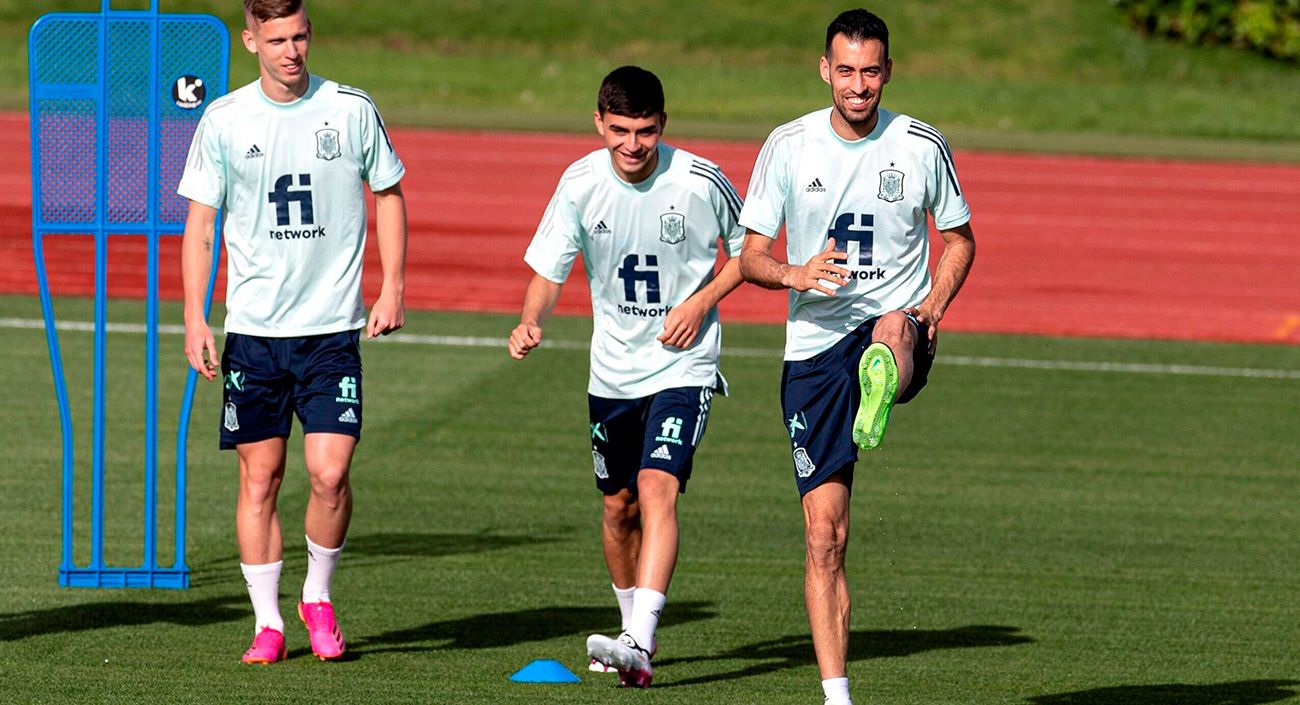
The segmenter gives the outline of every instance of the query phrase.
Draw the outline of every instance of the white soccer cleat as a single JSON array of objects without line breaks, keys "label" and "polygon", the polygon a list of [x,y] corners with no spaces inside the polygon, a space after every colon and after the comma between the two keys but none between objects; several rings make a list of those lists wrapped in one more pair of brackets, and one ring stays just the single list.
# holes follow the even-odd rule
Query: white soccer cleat
[{"label": "white soccer cleat", "polygon": [[[590,672],[599,673],[617,673],[617,669],[611,666],[607,666],[594,658],[591,658],[588,669]],[[651,661],[657,656],[657,639],[652,641],[650,653]]]},{"label": "white soccer cleat", "polygon": [[614,669],[619,673],[620,685],[626,687],[649,688],[652,680],[651,653],[640,646],[626,633],[622,633],[616,640],[602,635],[591,635],[587,642],[588,655],[595,661]]}]

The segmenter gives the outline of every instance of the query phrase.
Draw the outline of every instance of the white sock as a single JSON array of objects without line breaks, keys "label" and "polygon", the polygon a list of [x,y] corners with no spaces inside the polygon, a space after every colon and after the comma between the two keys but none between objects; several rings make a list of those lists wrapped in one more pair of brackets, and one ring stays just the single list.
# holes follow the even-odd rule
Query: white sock
[{"label": "white sock", "polygon": [[635,587],[624,588],[620,588],[611,583],[611,586],[616,596],[620,612],[621,623],[620,630],[626,630],[630,624],[633,606]]},{"label": "white sock", "polygon": [[255,614],[255,636],[263,628],[268,627],[284,633],[284,625],[279,608],[278,599],[278,586],[283,560],[272,563],[256,565],[240,564]]},{"label": "white sock", "polygon": [[301,598],[304,603],[330,602],[332,578],[344,545],[334,548],[324,548],[314,543],[307,536],[308,567],[302,591]]},{"label": "white sock", "polygon": [[849,684],[847,676],[846,677],[832,678],[822,680],[822,685],[825,698],[825,705],[852,705],[849,690]]},{"label": "white sock", "polygon": [[649,651],[653,651],[654,636],[660,616],[666,601],[666,595],[653,589],[637,587],[634,593],[632,613],[626,632],[643,648]]}]

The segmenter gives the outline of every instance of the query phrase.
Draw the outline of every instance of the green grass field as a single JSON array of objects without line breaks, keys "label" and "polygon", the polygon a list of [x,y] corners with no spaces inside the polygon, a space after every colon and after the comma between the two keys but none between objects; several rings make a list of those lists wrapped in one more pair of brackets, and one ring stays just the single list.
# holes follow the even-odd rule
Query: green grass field
[{"label": "green grass field", "polygon": [[[6,379],[0,442],[7,449],[0,489],[0,701],[20,703],[612,703],[820,703],[821,696],[801,601],[801,520],[777,398],[782,332],[777,326],[728,326],[724,364],[734,396],[717,402],[682,509],[682,557],[662,625],[656,684],[649,692],[617,692],[613,678],[585,672],[584,637],[618,625],[598,546],[599,504],[585,441],[586,319],[555,319],[546,332],[556,344],[517,364],[496,348],[439,345],[429,336],[505,337],[513,321],[505,316],[411,313],[404,342],[366,343],[366,429],[354,468],[357,512],[334,592],[355,659],[326,665],[311,658],[302,629],[291,623],[289,662],[249,669],[237,662],[252,630],[233,540],[234,457],[215,451],[219,388],[201,387],[190,442],[190,591],[73,591],[56,587],[59,546],[59,433],[43,333],[9,323],[41,317],[34,298],[0,297]],[[1300,350],[1295,347],[954,335],[946,335],[929,389],[895,415],[886,445],[859,464],[849,562],[854,608],[849,670],[857,702],[877,704],[1248,705],[1296,700],[1300,687],[1295,566],[1300,562],[1295,491]],[[114,401],[110,408],[110,556],[129,563],[138,519],[141,334],[109,335]],[[299,524],[307,489],[300,461],[292,457],[280,504],[287,528],[286,596],[297,589],[305,563]],[[75,404],[86,411],[91,335],[67,331],[61,335]],[[578,685],[514,685],[506,676],[534,658],[557,658],[584,678]],[[178,334],[162,336],[164,428],[172,428],[184,367]],[[91,320],[86,300],[61,300],[56,309],[63,320]],[[111,321],[140,322],[139,303],[113,302]],[[1278,371],[1269,379],[1231,375],[1241,369]],[[166,306],[164,322],[179,322],[178,309]]]},{"label": "green grass field", "polygon": [[[849,3],[814,0],[808,2],[700,0],[646,6],[576,0],[422,0],[368,3],[363,13],[349,0],[310,0],[317,36],[311,63],[314,71],[370,90],[390,123],[421,126],[587,131],[600,77],[622,63],[639,63],[659,73],[665,81],[674,134],[760,139],[777,125],[828,103],[828,90],[816,74],[826,23]],[[1300,161],[1300,73],[1295,66],[1233,49],[1197,47],[1145,38],[1125,26],[1118,10],[1099,0],[1018,0],[910,2],[891,0],[870,5],[890,23],[896,72],[885,98],[886,105],[918,116],[944,130],[955,146]],[[44,11],[97,11],[97,0],[0,0],[0,108],[26,108],[26,31]],[[161,0],[164,11],[214,13],[237,29],[242,21],[237,0]],[[238,86],[256,76],[256,66],[234,37],[232,83]],[[146,7],[144,0],[125,0],[114,7]]]}]

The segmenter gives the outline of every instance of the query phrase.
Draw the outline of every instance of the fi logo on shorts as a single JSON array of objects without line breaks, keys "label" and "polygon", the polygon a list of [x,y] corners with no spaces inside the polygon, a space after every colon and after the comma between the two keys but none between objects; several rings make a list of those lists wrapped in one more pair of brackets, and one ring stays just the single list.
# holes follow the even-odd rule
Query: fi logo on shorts
[{"label": "fi logo on shorts", "polygon": [[355,377],[349,376],[345,376],[340,379],[338,386],[340,395],[336,398],[336,402],[350,404],[359,404],[357,389],[357,381]]},{"label": "fi logo on shorts", "polygon": [[678,417],[668,417],[661,424],[660,434],[655,439],[656,442],[665,443],[672,443],[678,445],[683,445],[680,437],[683,424],[683,419]]}]

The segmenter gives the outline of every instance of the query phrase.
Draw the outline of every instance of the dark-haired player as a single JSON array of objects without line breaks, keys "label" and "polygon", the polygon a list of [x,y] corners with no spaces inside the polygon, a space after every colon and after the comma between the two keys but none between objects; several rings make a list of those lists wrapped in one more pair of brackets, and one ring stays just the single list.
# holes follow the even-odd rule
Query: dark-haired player
[{"label": "dark-haired player", "polygon": [[[892,404],[909,402],[924,386],[934,355],[938,325],[973,264],[975,248],[969,213],[947,143],[935,127],[879,107],[881,95],[892,74],[887,25],[874,14],[860,9],[843,12],[829,26],[819,72],[831,88],[833,105],[780,126],[771,133],[757,159],[740,222],[749,230],[740,259],[745,279],[771,289],[791,289],[782,388],[783,409],[791,444],[793,467],[804,510],[806,550],[805,601],[827,704],[844,705],[850,702],[846,667],[850,601],[844,564],[849,525],[849,500],[858,448],[873,449],[882,441]],[[932,216],[945,244],[933,276],[928,268],[927,213]],[[787,231],[787,265],[772,258],[769,249],[783,223]]]},{"label": "dark-haired player", "polygon": [[[600,89],[594,120],[605,146],[574,162],[562,176],[524,259],[536,273],[526,291],[520,323],[509,336],[509,353],[518,360],[543,342],[542,330],[578,253],[582,253],[592,297],[594,328],[591,344],[589,393],[590,431],[596,486],[604,495],[603,552],[623,619],[623,632],[616,639],[594,634],[587,642],[594,669],[613,667],[624,686],[649,687],[652,675],[650,660],[656,650],[655,632],[678,555],[677,500],[691,474],[693,454],[704,432],[714,392],[726,392],[718,367],[721,336],[715,304],[741,283],[737,259],[744,232],[737,223],[742,202],[716,164],[659,141],[667,120],[662,87],[654,73],[627,65],[608,74]],[[720,240],[731,259],[714,275]]]}]

